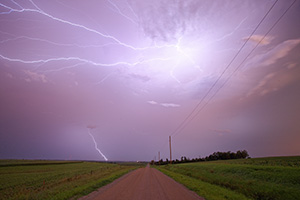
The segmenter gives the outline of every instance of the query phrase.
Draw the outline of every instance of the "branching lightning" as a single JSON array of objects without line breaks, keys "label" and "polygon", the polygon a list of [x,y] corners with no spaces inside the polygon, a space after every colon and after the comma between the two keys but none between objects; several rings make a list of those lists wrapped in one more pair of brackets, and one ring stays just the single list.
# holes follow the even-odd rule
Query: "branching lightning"
[{"label": "branching lightning", "polygon": [[[127,48],[131,50],[142,52],[142,53],[147,55],[147,52],[143,53],[144,51],[161,50],[166,51],[170,51],[167,49],[176,49],[178,54],[183,54],[183,56],[188,57],[179,47],[179,41],[175,44],[171,44],[157,45],[156,43],[153,45],[145,47],[135,47],[129,44],[123,42],[113,36],[88,27],[82,24],[75,23],[52,15],[48,13],[43,10],[35,3],[31,0],[28,1],[35,7],[33,8],[24,8],[19,4],[14,1],[11,1],[19,8],[13,8],[0,2],[0,6],[9,10],[5,12],[0,13],[0,14],[5,15],[15,12],[19,13],[32,12],[45,16],[55,21],[71,26],[76,27],[95,34],[103,38],[110,40],[111,42],[99,45],[80,45],[72,43],[60,43],[41,38],[31,37],[23,35],[19,36],[1,31],[3,33],[11,36],[11,38],[0,41],[0,44],[2,44],[19,40],[27,40],[47,43],[51,45],[67,47],[88,48],[93,48],[91,47],[99,48],[107,46],[117,45],[123,48]],[[176,59],[177,59],[178,55],[168,54],[161,56],[146,56],[149,58],[141,59],[137,59],[137,61],[132,62],[125,61],[121,61],[110,63],[103,63],[94,61],[90,59],[83,58],[76,56],[58,56],[47,58],[39,59],[27,60],[20,58],[16,58],[5,55],[1,53],[0,58],[12,62],[20,62],[20,63],[33,65],[34,64],[43,64],[53,62],[59,62],[74,61],[88,64],[96,66],[108,67],[121,66],[133,66],[140,65],[157,61],[160,62],[170,61]],[[109,0],[108,2],[113,6],[115,11],[128,20],[133,21],[131,22],[136,23],[135,21],[123,13],[121,11],[119,7],[113,2]],[[58,71],[71,68],[70,65],[66,67],[62,67],[59,69],[55,69],[51,71]],[[127,1],[127,5],[128,5],[131,12],[136,16],[136,14]],[[169,74],[173,78],[178,82],[178,80],[174,77],[172,69]],[[173,69],[177,67],[175,66]]]},{"label": "branching lightning", "polygon": [[136,25],[138,25],[138,23],[128,16],[124,14],[116,4],[110,0],[107,1],[115,8],[116,12],[131,22]]},{"label": "branching lightning", "polygon": [[109,43],[98,45],[82,45],[71,43],[61,43],[55,42],[48,40],[40,38],[37,38],[25,36],[17,36],[1,31],[0,32],[1,33],[6,34],[11,36],[14,38],[10,38],[5,40],[0,41],[0,44],[6,43],[8,42],[20,40],[25,39],[33,41],[35,41],[47,43],[53,45],[66,47],[70,47],[87,48],[97,48],[114,45],[118,45],[115,43]]},{"label": "branching lightning", "polygon": [[[18,13],[27,12],[33,12],[38,13],[45,16],[50,18],[53,20],[66,24],[83,29],[90,32],[94,33],[102,37],[109,39],[113,41],[117,44],[130,49],[135,50],[146,50],[154,48],[161,48],[170,47],[170,45],[157,46],[139,47],[135,47],[131,45],[125,43],[121,41],[115,37],[111,35],[108,35],[94,29],[93,29],[81,24],[71,22],[67,20],[62,19],[54,16],[50,14],[45,12],[40,8],[31,0],[28,0],[38,9],[24,8],[22,6],[22,9],[15,9],[1,3],[0,2],[0,6],[10,10],[8,12],[4,12],[0,13],[1,14],[9,14],[13,12],[20,12]],[[19,3],[18,6],[20,6]]]},{"label": "branching lightning", "polygon": [[[148,82],[150,86],[158,76],[162,81],[166,80],[177,88],[182,88],[199,83],[199,74],[205,71],[204,67],[210,68],[214,67],[205,56],[211,56],[224,51],[238,51],[233,46],[224,47],[218,44],[224,43],[231,37],[236,36],[236,32],[249,30],[246,25],[248,17],[241,17],[237,24],[231,25],[226,30],[216,31],[219,38],[206,34],[206,29],[211,25],[202,27],[204,32],[197,30],[194,34],[192,24],[180,22],[195,17],[190,13],[182,18],[174,19],[174,23],[180,25],[172,27],[169,23],[164,27],[165,23],[157,28],[158,36],[147,31],[146,27],[155,25],[156,20],[149,22],[143,18],[143,10],[127,1],[121,1],[109,0],[103,1],[108,15],[111,19],[106,20],[102,25],[95,17],[103,17],[103,15],[84,13],[80,8],[69,6],[74,4],[65,5],[62,9],[72,9],[72,12],[63,15],[51,12],[50,7],[43,7],[41,2],[33,0],[22,1],[10,0],[10,3],[0,2],[0,14],[1,18],[0,23],[12,25],[11,29],[0,28],[0,59],[8,63],[25,66],[26,72],[31,70],[43,76],[49,73],[61,73],[65,70],[70,70],[70,76],[75,79],[72,83],[78,85],[79,76],[70,69],[91,66],[94,71],[106,72],[97,76],[97,80],[88,79],[97,87],[109,79],[123,73],[126,75],[137,74],[137,78],[129,75],[130,80],[141,80],[142,84]],[[93,127],[88,127],[88,132],[94,143],[95,148],[105,161],[109,160],[100,150],[92,132]],[[173,15],[169,13],[161,13],[162,17],[166,14],[168,23]],[[53,31],[54,34],[46,33],[45,26],[50,21],[49,32]],[[71,17],[79,13],[86,15],[81,19]],[[66,30],[66,34],[56,34],[59,28]],[[10,32],[18,29],[21,23],[32,26],[20,27],[20,31]],[[211,19],[201,16],[208,25]],[[133,33],[128,40],[123,37]],[[143,94],[137,91],[136,96]],[[139,89],[148,86],[144,84]],[[110,67],[117,70],[109,70]],[[93,24],[87,20],[94,21]],[[151,19],[157,16],[150,16]],[[161,17],[159,12],[157,17]],[[186,84],[189,80],[191,84]],[[145,76],[146,81],[142,80]],[[159,79],[158,84],[162,83]],[[70,27],[72,31],[68,32]],[[210,73],[209,69],[206,75]],[[143,31],[141,35],[139,31]]]},{"label": "branching lightning", "polygon": [[34,60],[29,61],[27,60],[13,58],[9,58],[0,54],[0,57],[5,60],[7,60],[13,62],[20,62],[24,64],[32,64],[45,63],[57,61],[78,61],[82,62],[96,66],[110,67],[114,66],[123,65],[130,66],[134,66],[145,63],[156,61],[167,61],[171,59],[172,58],[154,58],[136,62],[131,63],[122,61],[113,63],[100,63],[85,59],[84,59],[77,57],[58,57],[46,59]]},{"label": "branching lightning", "polygon": [[[0,45],[9,45],[13,42],[20,43],[26,40],[33,42],[38,42],[42,44],[47,44],[57,48],[61,47],[82,49],[95,48],[96,51],[101,51],[104,47],[125,50],[133,57],[123,58],[115,62],[107,61],[101,62],[101,59],[96,58],[94,59],[87,56],[70,55],[66,56],[55,53],[55,55],[43,55],[32,54],[35,58],[30,59],[17,56],[8,55],[4,50],[0,51],[0,59],[12,62],[17,62],[29,65],[39,65],[38,68],[47,63],[64,63],[56,66],[60,69],[46,70],[44,72],[57,72],[62,70],[85,65],[82,64],[105,67],[111,67],[124,66],[131,67],[138,66],[158,69],[156,68],[160,67],[159,72],[165,74],[181,85],[181,79],[176,76],[187,67],[201,70],[199,62],[199,57],[201,57],[202,49],[213,43],[221,41],[232,35],[239,30],[247,18],[242,19],[240,23],[229,33],[225,34],[220,38],[206,42],[202,47],[198,36],[193,39],[183,34],[176,36],[175,42],[163,42],[158,44],[154,42],[150,45],[148,40],[143,40],[143,46],[136,46],[125,42],[115,36],[93,28],[85,24],[74,22],[61,17],[56,16],[44,10],[33,0],[28,0],[32,7],[25,7],[13,0],[11,0],[11,6],[4,3],[0,3],[1,8],[8,11],[0,12],[0,15],[10,15],[13,13],[35,13],[64,25],[77,28],[82,31],[93,34],[101,40],[105,39],[107,41],[102,44],[89,44],[85,45],[76,43],[63,43],[54,41],[41,37],[34,37],[26,35],[17,35],[2,31],[1,33],[10,37],[0,41]],[[120,7],[114,0],[107,0],[110,9],[118,14],[127,21],[132,22],[137,28],[142,24],[138,24],[140,18],[135,11],[126,0]],[[124,11],[124,5],[127,9],[127,12]],[[113,54],[111,56],[118,56]],[[98,82],[104,82],[102,80]]]}]

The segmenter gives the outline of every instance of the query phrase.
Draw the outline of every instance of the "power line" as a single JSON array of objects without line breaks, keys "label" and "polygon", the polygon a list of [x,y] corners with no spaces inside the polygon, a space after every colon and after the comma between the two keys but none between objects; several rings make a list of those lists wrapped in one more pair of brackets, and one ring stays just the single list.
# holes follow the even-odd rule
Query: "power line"
[{"label": "power line", "polygon": [[[200,101],[194,108],[192,111],[182,122],[175,130],[171,135],[171,136],[175,136],[179,134],[199,113],[207,106],[216,95],[226,84],[233,75],[234,74],[239,70],[242,65],[254,51],[264,39],[273,29],[279,22],[290,9],[296,2],[298,0],[294,0],[294,1],[285,11],[272,26],[257,44],[243,60],[238,66],[230,75],[221,86],[200,109],[187,123],[187,121],[192,115],[215,86],[220,79],[224,74],[239,54],[251,37],[256,31],[261,24],[265,19],[270,12],[274,7],[278,1],[279,0],[276,0],[265,15],[264,16],[251,34],[239,50],[225,69],[211,87],[208,91]],[[166,142],[161,149],[165,148],[168,143]]]},{"label": "power line", "polygon": [[[176,135],[185,127],[186,127],[186,123],[191,117],[195,112],[204,100],[209,94],[219,81],[231,65],[243,49],[246,45],[250,39],[257,30],[258,28],[262,23],[274,7],[277,4],[278,0],[276,0],[272,5],[267,12],[263,17],[255,28],[250,35],[250,37],[248,37],[244,43],[232,59],[219,76],[210,88],[206,93],[201,99],[199,102],[187,116],[180,124],[172,133],[171,136],[175,136]],[[194,119],[194,118],[195,117],[191,118]],[[189,121],[188,123],[190,123]]]},{"label": "power line", "polygon": [[179,135],[177,134],[182,130],[198,115],[211,101],[216,95],[227,83],[234,74],[240,69],[242,65],[249,57],[259,45],[273,29],[286,14],[290,9],[296,2],[298,0],[294,0],[294,1],[285,11],[276,21],[265,34],[256,45],[248,54],[237,67],[228,77],[225,81],[218,89],[210,98],[198,111],[189,121],[190,122],[185,123],[184,126],[181,127],[180,131],[176,132],[178,133],[173,136]]},{"label": "power line", "polygon": [[[279,22],[284,16],[288,11],[295,3],[298,0],[294,0],[294,1],[285,11],[277,20],[272,26],[260,40],[255,46],[243,60],[238,66],[230,75],[214,94],[211,97],[206,103],[203,107],[204,108],[215,96],[227,83],[230,79],[242,66],[242,65],[249,57],[259,45],[267,36]],[[199,110],[198,113],[196,115],[200,114],[199,113]]]}]

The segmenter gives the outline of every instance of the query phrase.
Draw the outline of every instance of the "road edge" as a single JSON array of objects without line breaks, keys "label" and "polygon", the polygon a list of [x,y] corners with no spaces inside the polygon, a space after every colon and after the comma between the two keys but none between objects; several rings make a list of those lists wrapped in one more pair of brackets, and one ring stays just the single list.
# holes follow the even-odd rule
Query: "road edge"
[{"label": "road edge", "polygon": [[76,200],[90,200],[95,198],[99,193],[103,192],[103,191],[108,189],[122,180],[128,176],[135,171],[139,169],[138,167],[137,169],[135,169],[125,174],[119,178],[108,184],[102,187],[101,187],[96,190],[92,192],[87,195],[81,197]]}]

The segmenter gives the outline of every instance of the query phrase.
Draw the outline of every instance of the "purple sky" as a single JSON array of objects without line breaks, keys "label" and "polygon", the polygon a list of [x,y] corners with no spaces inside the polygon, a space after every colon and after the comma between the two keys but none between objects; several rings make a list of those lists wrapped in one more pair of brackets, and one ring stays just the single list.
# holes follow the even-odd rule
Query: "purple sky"
[{"label": "purple sky", "polygon": [[[282,0],[233,1],[165,0],[140,1],[136,0],[96,0],[92,1],[74,0],[1,0],[0,5],[0,158],[39,159],[81,159],[104,160],[97,148],[110,160],[152,160],[160,150],[162,159],[168,157],[168,136],[172,135],[173,158],[205,156],[215,151],[234,151],[247,149],[251,157],[289,155],[300,155],[300,25],[300,1]],[[253,31],[273,5],[275,5],[251,37]],[[273,26],[291,4],[292,6],[274,27]]]}]

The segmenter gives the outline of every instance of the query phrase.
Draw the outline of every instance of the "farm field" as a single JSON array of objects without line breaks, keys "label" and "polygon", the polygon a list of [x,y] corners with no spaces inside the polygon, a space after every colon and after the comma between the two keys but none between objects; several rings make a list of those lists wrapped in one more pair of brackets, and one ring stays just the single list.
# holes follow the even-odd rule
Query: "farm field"
[{"label": "farm field", "polygon": [[181,183],[201,196],[208,200],[227,199],[251,199],[280,200],[299,199],[300,195],[300,157],[271,157],[269,158],[258,158],[234,160],[188,163],[171,165],[155,166],[158,169],[175,180]]},{"label": "farm field", "polygon": [[19,160],[0,160],[0,200],[4,199],[8,200],[13,199],[64,199],[76,198],[87,194],[109,183],[132,170],[142,166],[140,165],[127,163],[121,164],[117,164],[93,162],[59,161]]}]

